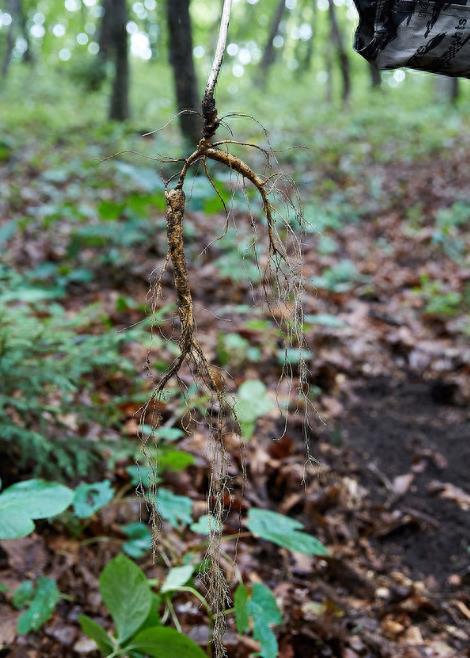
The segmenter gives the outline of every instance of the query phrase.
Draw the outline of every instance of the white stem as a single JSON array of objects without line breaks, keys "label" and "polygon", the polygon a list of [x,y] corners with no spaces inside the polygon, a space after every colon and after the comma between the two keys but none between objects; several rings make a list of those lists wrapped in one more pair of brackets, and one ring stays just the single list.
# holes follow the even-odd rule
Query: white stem
[{"label": "white stem", "polygon": [[213,62],[209,74],[204,95],[206,99],[213,96],[218,77],[221,67],[226,46],[230,16],[232,5],[232,0],[224,0],[217,44]]}]

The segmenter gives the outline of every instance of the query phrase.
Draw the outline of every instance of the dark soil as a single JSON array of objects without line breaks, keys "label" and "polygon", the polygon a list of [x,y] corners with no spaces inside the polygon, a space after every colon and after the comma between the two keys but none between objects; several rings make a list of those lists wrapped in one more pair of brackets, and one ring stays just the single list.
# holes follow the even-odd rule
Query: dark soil
[{"label": "dark soil", "polygon": [[[464,575],[469,562],[470,530],[469,512],[462,508],[456,501],[443,498],[436,483],[451,483],[469,494],[470,438],[470,412],[462,407],[438,402],[444,398],[445,403],[450,402],[446,387],[438,382],[425,382],[413,379],[399,382],[375,378],[357,391],[359,401],[341,421],[342,435],[347,446],[351,448],[360,466],[360,481],[367,489],[374,505],[389,507],[391,512],[399,509],[403,518],[389,528],[374,528],[374,545],[390,557],[391,566],[400,562],[408,568],[412,579],[433,576],[442,586],[452,574]],[[394,478],[408,474],[414,479],[402,496],[392,490]]]}]

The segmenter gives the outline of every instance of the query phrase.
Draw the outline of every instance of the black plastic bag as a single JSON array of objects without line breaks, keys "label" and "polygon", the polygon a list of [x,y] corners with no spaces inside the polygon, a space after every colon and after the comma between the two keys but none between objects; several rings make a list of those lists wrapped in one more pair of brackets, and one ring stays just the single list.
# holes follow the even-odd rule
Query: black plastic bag
[{"label": "black plastic bag", "polygon": [[451,76],[470,77],[470,1],[462,0],[452,3],[437,0],[433,2],[429,0],[354,0],[359,13],[360,21],[356,32],[354,46],[356,51],[369,61],[375,62],[380,69],[391,69],[406,67]]}]

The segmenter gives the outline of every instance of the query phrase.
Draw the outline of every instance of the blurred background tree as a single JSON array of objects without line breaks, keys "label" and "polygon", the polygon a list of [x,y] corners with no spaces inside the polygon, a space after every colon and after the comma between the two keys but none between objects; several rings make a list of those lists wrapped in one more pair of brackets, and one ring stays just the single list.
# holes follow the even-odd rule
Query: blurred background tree
[{"label": "blurred background tree", "polygon": [[[206,69],[220,9],[218,0],[130,1],[92,0],[3,0],[0,16],[0,58],[4,100],[8,84],[14,85],[15,78],[28,84],[28,104],[40,97],[46,78],[50,83],[57,81],[57,95],[62,98],[68,91],[108,94],[108,117],[116,121],[128,120],[130,104],[134,106],[136,118],[156,120],[156,114],[149,109],[161,103],[149,100],[151,88],[155,97],[168,97],[168,75],[171,69],[174,92],[174,108],[178,113],[185,109],[195,112],[199,110],[198,70]],[[270,83],[273,98],[285,91],[285,81],[289,80],[289,95],[297,94],[301,103],[306,97],[318,103],[322,97],[328,102],[362,103],[369,84],[375,90],[408,89],[412,95],[417,86],[427,94],[430,102],[436,89],[440,99],[455,103],[459,96],[459,81],[444,82],[435,77],[404,71],[381,73],[352,52],[352,36],[358,19],[352,0],[240,0],[235,2],[229,44],[224,73],[224,91],[239,99],[239,92],[248,94]],[[195,142],[200,125],[196,114],[187,113],[180,116],[179,123],[185,139]],[[80,105],[82,114],[97,106],[91,98]],[[130,68],[135,68],[135,80],[131,81]]]}]

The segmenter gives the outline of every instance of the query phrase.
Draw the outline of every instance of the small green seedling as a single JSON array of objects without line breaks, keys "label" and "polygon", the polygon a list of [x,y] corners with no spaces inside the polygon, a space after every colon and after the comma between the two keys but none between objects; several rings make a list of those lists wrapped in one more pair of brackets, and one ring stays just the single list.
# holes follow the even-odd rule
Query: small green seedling
[{"label": "small green seedling", "polygon": [[29,580],[23,581],[14,592],[12,598],[12,603],[14,607],[23,611],[19,617],[17,623],[17,630],[20,635],[24,635],[30,632],[39,630],[51,617],[61,596],[55,580],[47,577],[41,576],[34,583]]},{"label": "small green seedling", "polygon": [[[111,658],[123,657],[136,658],[143,656],[190,658],[207,658],[205,653],[196,643],[179,631],[162,624],[170,614],[175,619],[171,596],[177,591],[195,592],[198,598],[202,599],[201,595],[187,584],[194,572],[194,566],[188,565],[174,568],[170,570],[158,593],[152,590],[153,581],[149,581],[141,569],[128,558],[121,554],[109,562],[102,572],[99,581],[100,592],[104,603],[114,621],[115,633],[111,634],[85,614],[79,618],[82,631],[95,642],[102,655]],[[165,608],[164,615],[160,617],[161,608]]]},{"label": "small green seedling", "polygon": [[243,635],[252,632],[254,639],[260,643],[260,651],[258,655],[262,658],[278,658],[278,643],[271,626],[282,623],[282,616],[274,596],[268,587],[260,583],[256,583],[251,587],[251,591],[241,583],[237,588],[234,595],[234,605],[236,626],[239,633]]},{"label": "small green seedling", "polygon": [[275,403],[269,396],[265,385],[260,380],[247,380],[239,387],[237,397],[234,406],[235,414],[240,426],[241,433],[243,438],[248,440],[253,436],[257,419],[267,414],[275,408]]}]

